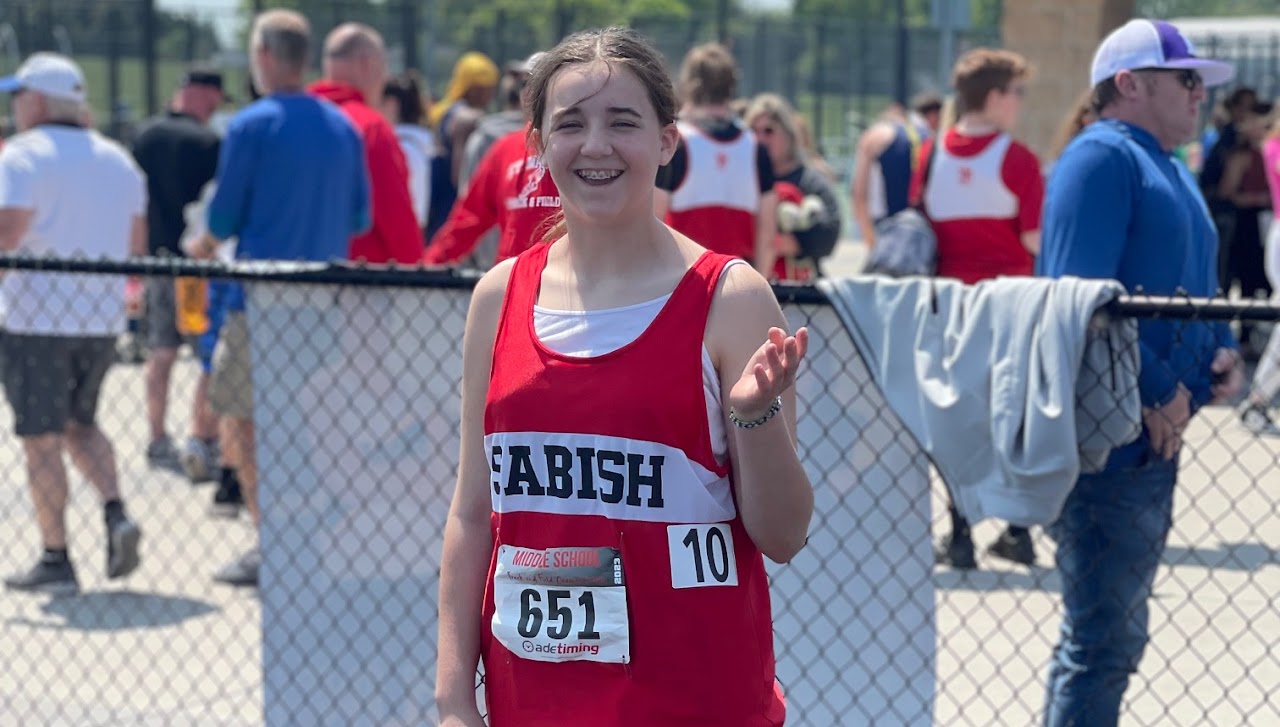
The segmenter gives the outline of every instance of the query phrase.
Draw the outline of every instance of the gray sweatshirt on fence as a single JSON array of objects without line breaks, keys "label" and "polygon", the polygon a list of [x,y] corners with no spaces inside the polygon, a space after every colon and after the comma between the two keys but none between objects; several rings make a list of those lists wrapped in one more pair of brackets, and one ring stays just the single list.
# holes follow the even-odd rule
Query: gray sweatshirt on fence
[{"label": "gray sweatshirt on fence", "polygon": [[1046,524],[1056,519],[1080,472],[1100,471],[1112,449],[1132,441],[1141,433],[1141,410],[1137,381],[1139,362],[1136,321],[1113,319],[1100,309],[1125,291],[1118,282],[1072,278],[1001,278],[968,286],[952,279],[860,277],[819,281],[819,286],[831,301],[890,406],[931,457],[961,513],[974,524],[990,516],[1020,525]]}]

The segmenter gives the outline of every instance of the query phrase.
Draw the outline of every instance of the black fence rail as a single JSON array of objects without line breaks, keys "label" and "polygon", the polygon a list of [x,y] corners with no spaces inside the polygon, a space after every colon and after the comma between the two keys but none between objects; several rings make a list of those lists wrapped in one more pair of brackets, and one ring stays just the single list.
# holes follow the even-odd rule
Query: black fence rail
[{"label": "black fence rail", "polygon": [[[261,514],[260,528],[227,505],[210,517],[216,483],[195,485],[170,462],[149,460],[147,369],[123,356],[106,374],[94,421],[111,443],[125,510],[142,531],[141,565],[124,579],[108,579],[102,505],[78,468],[92,470],[72,432],[61,442],[72,454],[65,540],[80,583],[78,595],[52,598],[16,592],[0,593],[0,724],[386,725],[431,723],[440,542],[457,464],[461,335],[474,272],[446,270],[372,270],[320,264],[219,264],[146,259],[112,262],[2,258],[7,323],[0,366],[11,403],[41,351],[24,341],[22,320],[36,317],[74,330],[120,308],[126,276],[144,276],[155,286],[179,280],[246,284]],[[790,565],[769,565],[779,675],[792,725],[1020,725],[1038,722],[1062,609],[1054,540],[1033,528],[1034,566],[1015,565],[984,550],[1005,525],[990,519],[974,525],[977,569],[958,570],[934,565],[933,541],[950,532],[947,491],[930,460],[940,451],[921,443],[878,384],[872,358],[820,289],[777,287],[789,324],[810,326],[812,347],[798,382],[800,450],[818,500],[807,546]],[[1203,407],[1185,431],[1170,531],[1151,585],[1150,643],[1125,696],[1124,721],[1135,725],[1270,724],[1280,720],[1273,687],[1280,680],[1278,583],[1280,439],[1256,435],[1243,426],[1233,401]],[[14,404],[1,410],[0,569],[5,577],[29,568],[41,552],[28,470],[31,441],[14,436]],[[1125,344],[1137,328],[1160,324],[1180,332],[1211,323],[1265,325],[1280,320],[1280,307],[1261,303],[1122,297],[1103,311]],[[181,452],[193,425],[192,396],[203,381],[199,342],[183,347],[174,368],[164,430]],[[216,583],[214,573],[256,548],[262,561],[258,589]],[[1112,355],[1102,373],[1124,398],[1125,356]]]}]

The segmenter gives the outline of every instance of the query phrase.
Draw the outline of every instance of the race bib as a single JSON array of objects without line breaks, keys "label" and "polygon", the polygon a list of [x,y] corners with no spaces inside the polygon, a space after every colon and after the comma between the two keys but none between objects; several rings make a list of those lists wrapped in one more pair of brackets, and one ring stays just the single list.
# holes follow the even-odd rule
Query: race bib
[{"label": "race bib", "polygon": [[672,581],[672,587],[676,589],[719,586],[737,586],[738,582],[731,526],[727,523],[668,525],[668,534]]},{"label": "race bib", "polygon": [[559,662],[581,660],[611,663],[629,663],[629,626],[626,594],[620,550],[608,547],[535,549],[500,545],[494,579],[495,611],[491,626],[494,637],[516,655],[536,661]]}]

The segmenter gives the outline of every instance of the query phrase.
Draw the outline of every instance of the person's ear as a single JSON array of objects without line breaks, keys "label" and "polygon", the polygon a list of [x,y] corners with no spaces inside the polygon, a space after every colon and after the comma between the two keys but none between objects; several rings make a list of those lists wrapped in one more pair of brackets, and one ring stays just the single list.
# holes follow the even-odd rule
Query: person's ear
[{"label": "person's ear", "polygon": [[1139,94],[1139,89],[1141,82],[1137,74],[1130,71],[1119,71],[1114,78],[1114,81],[1117,89],[1122,96],[1134,96]]},{"label": "person's ear", "polygon": [[671,160],[679,143],[680,137],[679,132],[674,122],[666,124],[661,131],[660,142],[660,166],[668,164]]}]

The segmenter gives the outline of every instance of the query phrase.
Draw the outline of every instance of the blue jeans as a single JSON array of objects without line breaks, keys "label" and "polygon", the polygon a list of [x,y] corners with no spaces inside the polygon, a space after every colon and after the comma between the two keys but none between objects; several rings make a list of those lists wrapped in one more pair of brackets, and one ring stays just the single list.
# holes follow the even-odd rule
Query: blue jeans
[{"label": "blue jeans", "polygon": [[1139,663],[1148,640],[1148,598],[1172,521],[1173,494],[1178,468],[1177,461],[1152,461],[1140,467],[1081,476],[1058,518],[1047,530],[1057,542],[1057,566],[1061,575],[1064,617],[1050,669],[1045,717],[1045,727],[1109,727],[1117,724],[1124,692]]}]

